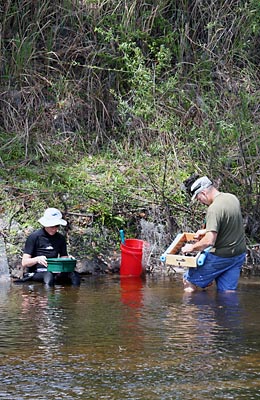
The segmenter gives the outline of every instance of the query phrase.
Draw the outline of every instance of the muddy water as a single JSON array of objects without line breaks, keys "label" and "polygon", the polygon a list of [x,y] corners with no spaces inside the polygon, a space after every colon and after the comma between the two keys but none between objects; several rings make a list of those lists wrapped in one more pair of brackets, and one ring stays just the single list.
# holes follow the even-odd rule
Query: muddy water
[{"label": "muddy water", "polygon": [[208,292],[184,295],[180,277],[146,277],[146,280],[105,276],[100,278],[86,277],[80,288],[58,287],[48,290],[40,284],[15,285],[11,283],[0,283],[0,398],[7,400],[35,399],[39,400],[78,399],[181,399],[259,399],[260,393],[260,280],[241,280],[237,294],[217,294],[214,289]]}]

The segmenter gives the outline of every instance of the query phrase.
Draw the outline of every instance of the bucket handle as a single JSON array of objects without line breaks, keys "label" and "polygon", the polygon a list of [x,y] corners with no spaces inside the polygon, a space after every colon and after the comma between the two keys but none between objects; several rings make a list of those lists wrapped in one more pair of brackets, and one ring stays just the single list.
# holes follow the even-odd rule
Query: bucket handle
[{"label": "bucket handle", "polygon": [[124,244],[125,244],[125,238],[124,231],[121,229],[119,232],[121,240],[121,243]]}]

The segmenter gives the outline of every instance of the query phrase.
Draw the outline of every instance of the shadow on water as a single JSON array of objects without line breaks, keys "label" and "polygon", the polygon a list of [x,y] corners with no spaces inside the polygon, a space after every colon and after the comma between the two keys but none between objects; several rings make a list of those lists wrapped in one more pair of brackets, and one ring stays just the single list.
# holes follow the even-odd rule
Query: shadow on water
[{"label": "shadow on water", "polygon": [[252,285],[247,281],[241,282],[238,292],[223,294],[214,291],[184,294],[180,277],[121,278],[117,276],[106,277],[86,277],[79,288],[57,286],[48,290],[40,284],[27,284],[16,286],[6,282],[0,285],[0,327],[1,331],[0,354],[1,379],[0,388],[0,398],[16,400],[31,399],[136,399],[255,399],[260,397],[259,379],[260,375],[260,307],[259,303],[260,285]]}]

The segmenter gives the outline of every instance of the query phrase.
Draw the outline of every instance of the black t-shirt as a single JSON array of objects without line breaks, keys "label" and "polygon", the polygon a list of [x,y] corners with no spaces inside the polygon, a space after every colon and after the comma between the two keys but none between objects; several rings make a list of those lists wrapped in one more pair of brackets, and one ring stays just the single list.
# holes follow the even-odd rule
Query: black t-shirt
[{"label": "black t-shirt", "polygon": [[[65,237],[57,231],[54,235],[50,235],[42,228],[32,233],[27,239],[24,248],[24,253],[31,255],[31,257],[44,256],[48,258],[55,258],[64,256],[68,256],[66,242]],[[32,271],[32,269],[36,269],[37,266],[34,266],[29,269]]]}]

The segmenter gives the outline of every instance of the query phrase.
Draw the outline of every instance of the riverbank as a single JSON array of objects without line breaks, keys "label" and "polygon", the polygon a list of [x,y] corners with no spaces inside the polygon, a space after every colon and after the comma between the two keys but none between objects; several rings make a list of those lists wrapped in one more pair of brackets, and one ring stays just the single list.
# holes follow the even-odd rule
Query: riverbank
[{"label": "riverbank", "polygon": [[1,232],[5,241],[8,260],[10,266],[19,265],[24,240],[27,234],[38,226],[36,221],[47,207],[59,208],[68,222],[65,233],[70,252],[94,273],[98,270],[108,270],[119,253],[119,230],[124,229],[127,237],[139,238],[151,242],[150,268],[157,268],[160,256],[179,232],[197,231],[203,223],[206,209],[197,204],[191,204],[190,199],[182,189],[183,182],[192,174],[207,175],[221,191],[233,193],[240,199],[250,254],[252,244],[260,242],[259,176],[259,123],[260,119],[259,96],[259,28],[260,8],[253,2],[211,2],[210,10],[200,2],[129,2],[122,2],[66,1],[60,8],[53,2],[36,2],[31,0],[9,2],[1,9],[3,22],[0,40],[2,56],[0,88],[1,123],[0,134],[0,215],[5,221]]},{"label": "riverbank", "polygon": [[[119,236],[113,241],[108,242],[107,246],[102,252],[94,254],[93,249],[97,248],[100,243],[92,243],[93,247],[91,250],[82,248],[81,241],[77,240],[85,234],[80,227],[74,224],[67,236],[69,253],[77,259],[77,265],[76,270],[82,275],[92,275],[94,276],[106,274],[119,274],[120,270],[121,253],[120,248],[120,240]],[[17,223],[13,221],[10,235],[5,234],[0,237],[0,248],[1,256],[0,273],[4,273],[9,272],[12,278],[21,278],[23,274],[23,269],[21,264],[21,260],[23,248],[26,238],[34,230],[33,226],[24,228]],[[166,265],[160,261],[160,256],[167,249],[164,247],[159,247],[158,242],[152,241],[151,234],[150,237],[145,236],[145,229],[141,233],[141,238],[150,244],[149,252],[146,256],[146,265],[144,266],[146,274],[158,275],[162,274],[169,275],[182,274],[184,270],[182,267]],[[242,276],[260,276],[260,247],[257,245],[248,247],[247,258],[242,270]],[[0,218],[0,225],[3,229],[7,222]]]}]

